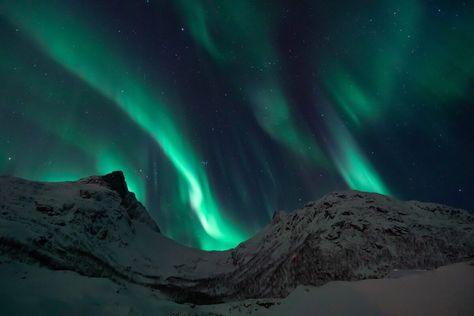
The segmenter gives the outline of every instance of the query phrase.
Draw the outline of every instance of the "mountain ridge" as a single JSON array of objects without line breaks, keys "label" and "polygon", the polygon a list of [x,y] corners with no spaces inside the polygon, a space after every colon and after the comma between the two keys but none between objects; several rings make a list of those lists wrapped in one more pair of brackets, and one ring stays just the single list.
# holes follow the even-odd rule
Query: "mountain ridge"
[{"label": "mountain ridge", "polygon": [[163,236],[158,226],[143,206],[128,189],[122,172],[114,172],[104,176],[93,176],[70,182],[56,183],[35,182],[11,177],[0,177],[0,255],[24,263],[42,265],[54,270],[71,270],[90,277],[104,277],[119,282],[128,282],[161,291],[163,295],[176,302],[214,303],[252,298],[284,297],[300,285],[322,285],[330,281],[341,280],[349,281],[384,277],[393,269],[433,269],[443,265],[462,261],[474,255],[474,216],[466,211],[438,204],[398,200],[378,194],[355,191],[333,192],[318,200],[306,203],[303,208],[289,213],[276,212],[271,222],[253,237],[226,251],[207,252],[183,246]]}]

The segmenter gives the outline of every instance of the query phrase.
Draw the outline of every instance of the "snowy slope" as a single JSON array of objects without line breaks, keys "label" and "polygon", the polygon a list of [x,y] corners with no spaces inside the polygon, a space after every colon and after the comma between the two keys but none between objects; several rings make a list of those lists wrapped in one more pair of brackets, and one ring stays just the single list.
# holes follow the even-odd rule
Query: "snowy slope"
[{"label": "snowy slope", "polygon": [[17,263],[0,258],[0,298],[1,314],[22,316],[37,315],[59,316],[66,315],[76,316],[89,315],[131,316],[166,315],[197,316],[204,315],[258,315],[262,316],[279,315],[319,315],[323,316],[338,315],[369,315],[376,316],[403,315],[407,316],[416,315],[445,316],[451,315],[466,316],[474,315],[474,302],[472,294],[474,290],[474,264],[462,263],[442,267],[436,270],[413,273],[394,279],[374,279],[350,282],[344,281],[334,281],[319,287],[299,286],[284,299],[260,299],[246,300],[213,305],[177,304],[164,298],[158,291],[124,282],[113,282],[106,278],[96,278],[86,277],[70,271],[54,271],[33,265]]},{"label": "snowy slope", "polygon": [[474,266],[465,263],[461,263],[442,267],[436,270],[414,273],[395,279],[374,279],[350,282],[342,281],[333,281],[319,287],[299,286],[284,299],[280,300],[249,300],[237,303],[231,303],[205,307],[206,312],[213,312],[223,315],[319,315],[394,315],[429,315],[433,316],[462,315],[474,315],[474,302],[472,292],[474,288]]}]

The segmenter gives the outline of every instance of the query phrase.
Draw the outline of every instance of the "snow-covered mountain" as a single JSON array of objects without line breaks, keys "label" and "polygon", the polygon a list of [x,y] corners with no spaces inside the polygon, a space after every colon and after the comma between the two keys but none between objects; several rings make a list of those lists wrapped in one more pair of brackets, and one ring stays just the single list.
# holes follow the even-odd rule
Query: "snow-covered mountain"
[{"label": "snow-covered mountain", "polygon": [[166,277],[179,275],[184,263],[189,267],[187,277],[194,278],[203,275],[210,275],[219,264],[215,262],[223,256],[217,252],[205,252],[183,246],[163,236],[158,227],[142,205],[128,189],[122,172],[114,172],[104,176],[94,176],[82,179],[76,182],[50,183],[35,182],[11,177],[0,177],[0,254],[24,263],[38,264],[56,270],[71,270],[90,277],[102,277],[134,283],[172,292],[176,289],[168,284]]},{"label": "snow-covered mountain", "polygon": [[306,285],[319,286],[331,281],[340,280],[348,281],[384,277],[395,269],[429,269],[466,260],[474,255],[474,216],[466,211],[436,204],[399,201],[382,195],[352,191],[328,194],[318,201],[307,203],[304,208],[290,213],[277,212],[271,223],[255,236],[233,249],[222,252],[205,252],[183,246],[165,237],[145,209],[128,190],[122,172],[116,172],[103,176],[92,176],[75,182],[53,183],[36,182],[10,177],[0,177],[0,262],[15,264],[76,272],[83,276],[104,278],[116,283],[152,291],[157,299],[203,304],[254,298],[283,298],[299,286]]},{"label": "snow-covered mountain", "polygon": [[233,294],[242,297],[284,297],[300,284],[319,286],[332,280],[355,280],[384,277],[394,269],[431,269],[443,265],[464,260],[474,255],[474,216],[466,211],[436,204],[400,201],[378,194],[348,191],[329,194],[318,201],[307,203],[303,209],[288,213],[279,212],[274,215],[272,223],[264,229],[256,236],[238,246],[231,254],[237,269],[224,277],[224,284],[232,284],[235,290]]}]

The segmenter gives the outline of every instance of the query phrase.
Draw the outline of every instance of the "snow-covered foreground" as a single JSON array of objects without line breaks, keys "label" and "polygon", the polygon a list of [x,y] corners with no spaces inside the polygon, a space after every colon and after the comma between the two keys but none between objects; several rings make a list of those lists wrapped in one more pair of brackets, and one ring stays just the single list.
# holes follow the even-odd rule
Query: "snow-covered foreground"
[{"label": "snow-covered foreground", "polygon": [[[460,263],[421,273],[416,272],[396,279],[375,279],[349,282],[335,281],[320,287],[313,287],[301,286],[296,289],[286,298],[267,309],[260,307],[255,311],[255,303],[248,311],[243,309],[234,315],[247,314],[249,310],[255,315],[409,315],[474,315],[474,266],[466,263]],[[214,310],[226,316],[226,307],[215,306]]]},{"label": "snow-covered foreground", "polygon": [[407,272],[397,278],[375,279],[349,282],[335,281],[319,287],[298,286],[286,299],[260,299],[213,305],[202,305],[178,304],[169,301],[157,291],[128,283],[116,283],[106,278],[91,278],[68,271],[53,271],[48,269],[1,259],[0,270],[0,303],[2,315],[184,315],[378,315],[474,315],[474,264],[460,263],[442,267],[435,270],[413,273]]}]

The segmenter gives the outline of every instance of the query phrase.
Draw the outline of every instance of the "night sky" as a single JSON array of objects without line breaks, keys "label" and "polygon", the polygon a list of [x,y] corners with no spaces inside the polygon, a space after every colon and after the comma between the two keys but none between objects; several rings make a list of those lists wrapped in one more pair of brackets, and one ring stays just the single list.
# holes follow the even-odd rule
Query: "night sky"
[{"label": "night sky", "polygon": [[474,210],[474,3],[469,1],[390,0],[362,1],[222,0],[34,1],[0,0],[0,173],[36,180],[53,181],[75,180],[85,176],[123,170],[130,188],[147,207],[165,235],[185,244],[205,249],[227,249],[249,237],[269,222],[274,211],[295,209],[332,191],[351,189],[382,193],[398,198],[437,202]]}]

